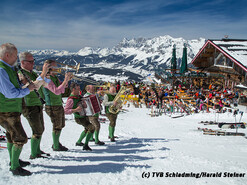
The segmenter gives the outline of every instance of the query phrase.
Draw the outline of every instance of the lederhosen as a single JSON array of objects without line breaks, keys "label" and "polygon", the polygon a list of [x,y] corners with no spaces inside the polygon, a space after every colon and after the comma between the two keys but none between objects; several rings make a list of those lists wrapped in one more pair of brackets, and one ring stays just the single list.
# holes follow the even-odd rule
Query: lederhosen
[{"label": "lederhosen", "polygon": [[[24,97],[23,107],[22,112],[23,116],[27,119],[32,130],[33,135],[36,139],[37,138],[41,137],[43,133],[45,128],[44,127],[43,110],[43,106],[39,98],[35,92],[33,91],[34,92],[30,92],[30,94]],[[25,70],[23,70],[30,78],[33,81],[35,81],[38,76],[35,72],[31,72],[31,73]],[[43,97],[43,90],[42,92],[43,87],[41,87],[38,91],[41,97]]]},{"label": "lederhosen", "polygon": [[[44,89],[44,94],[46,103],[45,110],[48,115],[50,118],[53,125],[53,132],[58,133],[56,132],[60,132],[65,125],[65,118],[64,109],[62,103],[62,95],[57,95],[50,91],[49,89],[45,88]],[[57,76],[50,76],[51,81],[52,80],[56,87],[60,86],[60,82]]]},{"label": "lederhosen", "polygon": [[[0,95],[0,124],[6,131],[6,135],[8,143],[13,143],[19,146],[23,146],[27,141],[27,136],[22,126],[20,118],[21,113],[22,109],[22,98],[10,98],[12,99],[6,98],[1,92]],[[17,73],[13,69],[2,62],[0,60],[0,68],[3,68],[7,73],[9,77],[10,81],[15,87],[16,88],[20,88],[20,83],[19,85]]]}]

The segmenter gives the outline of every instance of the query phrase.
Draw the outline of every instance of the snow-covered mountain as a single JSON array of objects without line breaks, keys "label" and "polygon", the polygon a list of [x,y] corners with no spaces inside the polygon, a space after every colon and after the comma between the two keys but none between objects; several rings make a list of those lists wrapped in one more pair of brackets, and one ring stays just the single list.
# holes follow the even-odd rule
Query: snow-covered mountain
[{"label": "snow-covered mountain", "polygon": [[182,38],[173,38],[167,35],[165,36],[156,37],[148,39],[148,38],[123,39],[119,44],[112,48],[96,48],[86,47],[81,49],[77,52],[62,51],[54,50],[31,50],[39,64],[42,64],[45,59],[54,59],[59,62],[71,65],[81,64],[80,73],[87,77],[91,77],[98,80],[101,79],[106,80],[111,76],[115,77],[115,79],[125,79],[140,80],[149,74],[154,72],[155,68],[167,68],[171,66],[172,49],[175,43],[176,47],[177,64],[180,64],[182,56],[183,46],[185,42],[187,44],[188,58],[189,64],[193,58],[206,41],[202,38],[195,40],[186,40]]}]

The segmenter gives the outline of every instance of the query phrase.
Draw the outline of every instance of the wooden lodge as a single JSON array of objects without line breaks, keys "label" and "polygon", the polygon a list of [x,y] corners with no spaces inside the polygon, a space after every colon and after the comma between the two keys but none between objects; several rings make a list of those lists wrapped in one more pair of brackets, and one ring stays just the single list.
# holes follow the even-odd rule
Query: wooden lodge
[{"label": "wooden lodge", "polygon": [[[221,75],[224,78],[218,78],[218,83],[222,83],[224,86],[233,88],[236,84],[242,83],[243,84],[247,84],[247,40],[241,39],[223,39],[221,40],[207,40],[206,42],[194,58],[191,63],[197,70],[209,74],[206,76],[212,76],[210,80],[216,80],[213,76]],[[212,82],[206,82],[211,83]]]}]

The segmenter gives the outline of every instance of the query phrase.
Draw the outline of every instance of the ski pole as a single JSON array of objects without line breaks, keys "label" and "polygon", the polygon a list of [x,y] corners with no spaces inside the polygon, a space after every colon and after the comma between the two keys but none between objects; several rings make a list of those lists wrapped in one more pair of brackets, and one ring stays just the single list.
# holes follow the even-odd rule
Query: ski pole
[{"label": "ski pole", "polygon": [[243,115],[243,111],[241,111],[239,112],[241,116],[240,115],[239,123],[241,120]]}]

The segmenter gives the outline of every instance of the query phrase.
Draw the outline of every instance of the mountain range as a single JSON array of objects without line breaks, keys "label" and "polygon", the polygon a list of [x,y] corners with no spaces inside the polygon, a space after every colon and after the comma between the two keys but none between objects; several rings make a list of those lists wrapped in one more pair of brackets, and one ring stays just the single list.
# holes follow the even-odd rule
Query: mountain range
[{"label": "mountain range", "polygon": [[154,74],[155,69],[160,68],[170,68],[171,64],[172,50],[175,44],[176,49],[177,63],[179,68],[181,61],[184,44],[186,44],[187,48],[188,63],[190,63],[195,55],[196,55],[205,42],[205,38],[201,38],[192,40],[186,40],[182,38],[174,38],[168,35],[162,36],[151,38],[144,38],[124,39],[113,48],[96,48],[86,47],[81,49],[77,52],[71,52],[63,50],[62,51],[54,50],[29,50],[34,56],[38,65],[42,65],[46,59],[54,59],[58,62],[74,66],[80,63],[80,68],[78,75],[96,80],[108,81],[121,80],[132,80],[139,81],[144,79],[147,75]]}]

